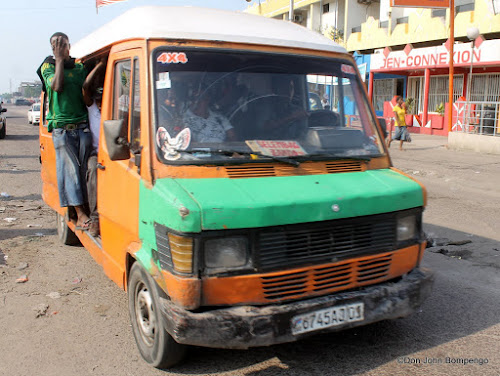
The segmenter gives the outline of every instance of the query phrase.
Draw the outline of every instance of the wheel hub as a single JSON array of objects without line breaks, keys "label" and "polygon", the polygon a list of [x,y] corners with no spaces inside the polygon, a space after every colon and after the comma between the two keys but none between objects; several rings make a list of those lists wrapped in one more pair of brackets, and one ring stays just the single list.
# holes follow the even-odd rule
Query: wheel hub
[{"label": "wheel hub", "polygon": [[151,295],[149,289],[143,284],[139,284],[136,290],[136,318],[140,334],[145,344],[149,346],[153,346],[155,338],[157,322]]}]

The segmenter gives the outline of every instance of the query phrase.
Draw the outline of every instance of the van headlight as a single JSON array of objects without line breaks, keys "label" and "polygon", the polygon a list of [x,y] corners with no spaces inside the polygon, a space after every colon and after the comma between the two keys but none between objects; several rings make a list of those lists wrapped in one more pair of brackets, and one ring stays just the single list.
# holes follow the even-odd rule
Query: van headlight
[{"label": "van headlight", "polygon": [[398,218],[397,223],[397,241],[404,241],[414,239],[417,237],[418,226],[417,225],[417,219],[416,215],[408,215],[403,217]]},{"label": "van headlight", "polygon": [[238,268],[245,267],[249,262],[248,238],[241,236],[239,237],[231,237],[216,239],[212,239],[205,241],[204,247],[205,265],[206,267],[211,269],[230,268]]}]

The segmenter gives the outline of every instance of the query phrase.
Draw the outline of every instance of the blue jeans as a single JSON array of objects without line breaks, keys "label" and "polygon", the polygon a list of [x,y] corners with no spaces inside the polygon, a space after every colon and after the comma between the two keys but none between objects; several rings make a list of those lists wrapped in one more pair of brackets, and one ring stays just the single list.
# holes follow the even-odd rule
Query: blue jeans
[{"label": "blue jeans", "polygon": [[67,130],[59,128],[53,129],[52,136],[56,154],[56,166],[58,189],[61,207],[84,205],[87,201],[86,181],[87,161],[92,149],[90,129],[88,127],[83,129]]}]

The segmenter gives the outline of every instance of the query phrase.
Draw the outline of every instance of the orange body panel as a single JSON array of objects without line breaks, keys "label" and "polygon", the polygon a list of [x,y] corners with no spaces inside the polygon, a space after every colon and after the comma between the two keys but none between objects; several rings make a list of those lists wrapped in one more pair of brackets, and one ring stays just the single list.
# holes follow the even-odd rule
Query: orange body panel
[{"label": "orange body panel", "polygon": [[40,154],[42,162],[41,168],[42,188],[42,196],[45,203],[62,215],[65,215],[66,209],[61,208],[60,205],[57,185],[55,149],[53,145],[52,136],[47,130],[46,122],[41,119],[39,127]]},{"label": "orange body panel", "polygon": [[[288,294],[285,299],[296,299],[323,295],[390,280],[409,272],[416,266],[419,255],[419,244],[401,250],[379,254],[323,265],[319,267],[307,267],[262,274],[255,274],[221,278],[215,277],[204,278],[202,287],[203,305],[267,304],[281,300],[266,296],[263,280],[273,281],[269,289],[279,289],[280,285],[284,287],[288,283],[296,284],[298,280],[303,280],[303,285],[297,291],[296,295]],[[313,290],[318,290],[317,283],[311,273],[321,273],[321,280],[330,279],[331,288],[326,288],[315,294]],[[374,278],[360,277],[359,265],[368,265],[372,263],[377,267],[369,271]],[[375,263],[379,260],[384,260],[384,264],[380,266]],[[382,268],[386,269],[384,273],[379,273]]]},{"label": "orange body panel", "polygon": [[201,284],[201,280],[196,277],[192,277],[188,278],[175,276],[167,271],[161,271],[164,281],[164,288],[172,302],[187,309],[194,309],[200,307]]},{"label": "orange body panel", "polygon": [[[148,168],[143,168],[140,175],[134,157],[121,161],[113,161],[109,159],[102,128],[101,126],[100,144],[98,156],[98,161],[105,169],[98,169],[98,203],[103,254],[102,266],[106,274],[121,287],[125,287],[126,261],[127,251],[133,243],[140,243],[138,231],[139,207],[139,184],[143,173],[146,180],[150,179]],[[116,52],[113,46],[108,62],[104,91],[101,122],[112,119],[113,109],[113,90],[114,66],[119,61],[139,58],[141,90],[141,99],[146,96],[147,90],[147,73],[147,62],[143,48],[144,43],[134,41],[127,44],[128,48],[120,47],[121,52]],[[149,161],[148,154],[149,121],[148,102],[141,100],[141,144],[146,146],[143,150],[143,156],[142,165],[146,166]]]}]

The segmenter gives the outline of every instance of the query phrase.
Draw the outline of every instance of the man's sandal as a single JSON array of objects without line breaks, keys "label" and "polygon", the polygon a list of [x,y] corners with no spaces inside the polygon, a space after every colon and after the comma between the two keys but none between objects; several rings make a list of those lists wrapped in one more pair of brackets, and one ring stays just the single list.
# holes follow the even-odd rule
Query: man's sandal
[{"label": "man's sandal", "polygon": [[78,230],[85,231],[89,230],[91,222],[91,219],[87,219],[83,224],[83,225],[78,226],[78,224],[75,228],[75,230]]}]

